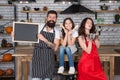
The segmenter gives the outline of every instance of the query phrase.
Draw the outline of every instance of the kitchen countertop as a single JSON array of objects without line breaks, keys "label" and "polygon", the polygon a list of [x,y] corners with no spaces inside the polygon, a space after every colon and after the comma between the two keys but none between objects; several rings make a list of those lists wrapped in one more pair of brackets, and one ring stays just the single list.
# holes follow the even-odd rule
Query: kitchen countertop
[{"label": "kitchen countertop", "polygon": [[[14,56],[32,56],[34,47],[32,46],[17,46],[15,49],[15,54],[12,55]],[[109,45],[103,45],[105,46],[102,45],[98,50],[100,54],[105,53],[119,53],[113,50],[116,49],[120,49],[120,46],[118,45],[111,45],[107,46]],[[25,54],[24,55],[24,53],[25,53]]]}]

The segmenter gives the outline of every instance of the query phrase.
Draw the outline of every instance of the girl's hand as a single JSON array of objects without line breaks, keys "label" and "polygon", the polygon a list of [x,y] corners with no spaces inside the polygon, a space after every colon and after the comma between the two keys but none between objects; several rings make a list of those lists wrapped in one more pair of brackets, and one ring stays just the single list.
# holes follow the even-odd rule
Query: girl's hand
[{"label": "girl's hand", "polygon": [[63,29],[65,29],[62,23],[61,25],[60,23],[60,27]]},{"label": "girl's hand", "polygon": [[67,33],[70,35],[71,35],[73,31],[71,30]]},{"label": "girl's hand", "polygon": [[65,28],[62,23],[61,25],[60,23],[60,27],[64,30],[65,34],[68,34],[68,30],[66,29]]},{"label": "girl's hand", "polygon": [[68,30],[66,29],[64,29],[65,34],[68,34]]},{"label": "girl's hand", "polygon": [[60,23],[60,26],[64,31],[67,35],[68,31],[69,30],[65,29],[65,28],[62,23],[61,25]]}]

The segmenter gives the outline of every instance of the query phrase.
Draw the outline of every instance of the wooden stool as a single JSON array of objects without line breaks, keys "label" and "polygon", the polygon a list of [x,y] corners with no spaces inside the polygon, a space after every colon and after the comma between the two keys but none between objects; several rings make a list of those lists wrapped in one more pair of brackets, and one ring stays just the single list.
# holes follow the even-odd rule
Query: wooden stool
[{"label": "wooden stool", "polygon": [[[68,71],[64,71],[62,74],[58,74],[61,76],[60,79],[60,80],[76,80],[76,77],[77,71],[73,74],[68,74]],[[61,79],[61,78],[62,78],[63,79]]]}]

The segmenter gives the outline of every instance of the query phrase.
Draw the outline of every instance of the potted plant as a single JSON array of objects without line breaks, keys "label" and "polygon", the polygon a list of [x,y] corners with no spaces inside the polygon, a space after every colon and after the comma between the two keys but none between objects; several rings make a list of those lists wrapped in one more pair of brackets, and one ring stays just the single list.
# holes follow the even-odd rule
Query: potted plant
[{"label": "potted plant", "polygon": [[119,14],[115,14],[114,19],[115,17],[115,22],[119,22],[120,16]]}]

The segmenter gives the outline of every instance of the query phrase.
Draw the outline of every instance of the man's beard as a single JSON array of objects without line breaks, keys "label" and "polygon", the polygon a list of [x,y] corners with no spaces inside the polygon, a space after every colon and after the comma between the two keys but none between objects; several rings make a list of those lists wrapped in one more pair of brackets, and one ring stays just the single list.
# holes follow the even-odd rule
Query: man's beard
[{"label": "man's beard", "polygon": [[55,24],[56,22],[52,20],[48,20],[50,21],[47,21],[46,25],[51,28],[54,28],[55,26]]}]

